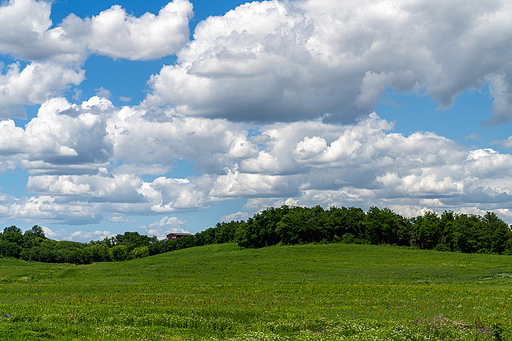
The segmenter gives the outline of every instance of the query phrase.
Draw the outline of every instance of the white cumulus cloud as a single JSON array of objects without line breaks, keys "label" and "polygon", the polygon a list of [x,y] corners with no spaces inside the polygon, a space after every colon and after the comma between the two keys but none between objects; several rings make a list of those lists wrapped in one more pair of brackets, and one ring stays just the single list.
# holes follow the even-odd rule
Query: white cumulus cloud
[{"label": "white cumulus cloud", "polygon": [[[73,14],[66,17],[62,23],[53,23],[50,18],[51,10],[51,3],[47,1],[27,0],[12,0],[0,4],[0,53],[28,63],[25,67],[18,62],[5,66],[0,62],[0,119],[24,116],[24,105],[40,104],[53,97],[61,95],[73,85],[79,85],[85,78],[85,72],[81,67],[90,54],[104,55],[116,59],[142,60],[155,59],[174,54],[188,41],[189,31],[188,24],[193,12],[193,5],[187,0],[176,0],[163,7],[157,15],[146,13],[140,17],[135,17],[126,13],[124,9],[116,5],[90,18],[80,18]],[[99,88],[100,95],[108,98],[106,90]],[[81,91],[75,89],[77,97]]]},{"label": "white cumulus cloud", "polygon": [[322,117],[328,113],[331,120],[345,122],[370,113],[385,89],[392,88],[399,92],[415,92],[421,95],[430,95],[443,108],[449,107],[462,90],[485,87],[488,81],[494,101],[494,116],[487,124],[496,124],[510,121],[512,104],[509,94],[512,50],[508,42],[512,39],[512,24],[508,18],[512,15],[512,5],[509,1],[465,2],[436,0],[343,2],[332,0],[305,0],[292,2],[269,1],[247,3],[219,17],[211,17],[197,25],[192,41],[178,53],[178,64],[165,66],[149,81],[153,92],[146,97],[145,105],[168,105],[178,112],[186,115],[210,117],[222,117],[238,121],[292,121]]},{"label": "white cumulus cloud", "polygon": [[67,86],[71,84],[78,85],[85,79],[83,70],[73,68],[65,67],[59,64],[51,62],[32,62],[22,69],[18,62],[2,68],[0,63],[0,118],[17,117],[25,117],[23,105],[31,105],[43,103],[55,96],[60,95]]},{"label": "white cumulus cloud", "polygon": [[91,52],[115,58],[124,58],[132,60],[142,60],[158,58],[173,54],[188,40],[188,22],[193,12],[191,3],[187,0],[175,0],[163,7],[157,15],[146,13],[138,18],[129,15],[118,4],[96,15],[77,24],[77,18],[69,17],[65,24],[74,29],[82,23],[85,27],[87,46]]},{"label": "white cumulus cloud", "polygon": [[80,105],[71,104],[62,98],[54,98],[45,102],[40,108],[36,117],[26,124],[25,128],[17,127],[12,120],[0,121],[0,131],[4,132],[0,137],[0,160],[4,158],[16,162],[19,166],[28,170],[35,175],[41,173],[68,174],[97,173],[98,169],[110,161],[113,154],[113,143],[106,129],[107,121],[114,109],[111,103],[104,98],[94,97]]}]

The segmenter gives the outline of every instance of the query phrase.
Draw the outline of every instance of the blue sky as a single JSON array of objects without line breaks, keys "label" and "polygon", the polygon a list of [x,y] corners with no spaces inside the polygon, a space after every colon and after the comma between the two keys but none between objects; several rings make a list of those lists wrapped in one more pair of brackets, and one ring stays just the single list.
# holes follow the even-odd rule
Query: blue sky
[{"label": "blue sky", "polygon": [[134,230],[163,238],[168,232],[198,232],[223,220],[244,219],[271,205],[386,207],[406,216],[449,210],[479,215],[490,209],[512,224],[512,141],[510,125],[512,118],[512,3],[502,0],[462,3],[454,0],[370,1],[304,0],[254,2],[232,1],[60,1],[10,0],[0,6],[0,90],[0,220],[5,227],[13,224],[25,229],[37,224],[43,226],[49,238],[88,241]]}]

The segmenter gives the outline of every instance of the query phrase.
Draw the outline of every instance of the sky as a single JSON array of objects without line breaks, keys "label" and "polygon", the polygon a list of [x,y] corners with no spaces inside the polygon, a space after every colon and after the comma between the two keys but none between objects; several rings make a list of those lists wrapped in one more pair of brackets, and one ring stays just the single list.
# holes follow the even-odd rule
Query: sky
[{"label": "sky", "polygon": [[206,1],[200,0],[148,1],[9,0],[0,3],[0,221],[3,226],[15,225],[24,230],[40,224],[49,238],[86,242],[132,231],[164,238],[169,232],[199,232],[222,221],[243,220],[270,206],[373,207],[388,208],[407,217],[433,212],[450,211],[481,215],[490,210],[512,224],[512,2],[505,0],[464,1],[458,0],[290,0],[250,2],[232,0]]}]

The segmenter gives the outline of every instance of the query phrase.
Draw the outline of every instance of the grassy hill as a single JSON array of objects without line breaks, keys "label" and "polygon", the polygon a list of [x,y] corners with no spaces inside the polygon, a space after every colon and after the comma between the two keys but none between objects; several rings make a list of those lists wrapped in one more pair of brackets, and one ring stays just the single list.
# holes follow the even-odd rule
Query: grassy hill
[{"label": "grassy hill", "polygon": [[512,316],[512,258],[504,256],[425,251],[383,246],[334,244],[241,249],[236,244],[221,244],[194,248],[123,262],[80,265],[31,263],[17,260],[0,260],[0,316],[7,314],[0,319],[0,340],[210,340],[225,339],[248,340],[315,340],[330,339],[361,340],[444,340],[448,339],[473,340],[507,340],[511,338]]}]

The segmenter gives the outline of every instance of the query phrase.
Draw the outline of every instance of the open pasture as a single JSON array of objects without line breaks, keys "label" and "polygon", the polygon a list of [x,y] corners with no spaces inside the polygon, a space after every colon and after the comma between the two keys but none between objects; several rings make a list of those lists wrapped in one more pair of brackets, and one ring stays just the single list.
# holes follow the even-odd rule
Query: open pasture
[{"label": "open pasture", "polygon": [[17,260],[0,260],[0,317],[0,340],[321,340],[325,339],[340,340],[511,340],[512,323],[512,257],[502,256],[413,250],[397,247],[340,244],[285,246],[257,249],[241,249],[235,244],[222,244],[193,248],[124,262],[81,265],[31,263]]}]

